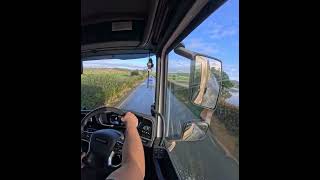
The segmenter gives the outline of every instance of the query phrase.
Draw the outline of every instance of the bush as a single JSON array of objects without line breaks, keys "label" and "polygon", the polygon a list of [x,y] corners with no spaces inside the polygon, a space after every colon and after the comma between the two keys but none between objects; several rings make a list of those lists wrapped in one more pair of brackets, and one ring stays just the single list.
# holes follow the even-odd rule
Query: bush
[{"label": "bush", "polygon": [[139,75],[139,71],[137,70],[133,70],[135,71],[131,71],[130,75],[133,76],[138,76]]},{"label": "bush", "polygon": [[239,136],[239,107],[220,101],[219,102],[214,113],[214,114],[225,126],[228,131],[233,135]]}]

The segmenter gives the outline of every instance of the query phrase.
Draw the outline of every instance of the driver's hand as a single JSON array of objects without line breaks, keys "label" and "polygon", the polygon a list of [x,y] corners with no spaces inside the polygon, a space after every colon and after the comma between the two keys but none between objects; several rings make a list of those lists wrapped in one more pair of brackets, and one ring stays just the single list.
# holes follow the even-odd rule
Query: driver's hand
[{"label": "driver's hand", "polygon": [[121,120],[125,123],[126,127],[127,128],[132,127],[137,128],[138,124],[138,120],[136,116],[132,113],[131,112],[127,112],[124,117],[121,118]]},{"label": "driver's hand", "polygon": [[82,169],[85,165],[83,162],[83,158],[87,155],[85,154],[87,153],[83,152],[81,154],[81,167]]}]

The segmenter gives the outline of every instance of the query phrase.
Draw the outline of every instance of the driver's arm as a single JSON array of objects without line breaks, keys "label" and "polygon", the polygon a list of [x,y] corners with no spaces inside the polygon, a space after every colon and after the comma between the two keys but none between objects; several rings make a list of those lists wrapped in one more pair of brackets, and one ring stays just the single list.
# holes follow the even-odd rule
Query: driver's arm
[{"label": "driver's arm", "polygon": [[122,151],[122,166],[107,177],[107,180],[109,179],[116,180],[125,180],[129,179],[134,180],[143,180],[145,175],[145,164],[144,151],[142,143],[139,134],[137,130],[138,120],[136,116],[130,112],[128,112],[122,119],[122,121],[126,124],[125,139]]}]

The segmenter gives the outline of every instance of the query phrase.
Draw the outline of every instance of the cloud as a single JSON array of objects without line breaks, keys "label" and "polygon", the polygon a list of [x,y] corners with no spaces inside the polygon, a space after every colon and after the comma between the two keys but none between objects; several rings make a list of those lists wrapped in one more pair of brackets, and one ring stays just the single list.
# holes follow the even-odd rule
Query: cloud
[{"label": "cloud", "polygon": [[209,61],[210,67],[213,67],[217,70],[221,71],[221,63],[217,61]]},{"label": "cloud", "polygon": [[206,32],[211,39],[221,39],[227,37],[233,36],[237,34],[239,29],[237,25],[224,26],[216,23],[208,23],[208,26]]},{"label": "cloud", "polygon": [[205,54],[210,55],[215,55],[220,53],[220,51],[216,43],[205,41],[199,38],[192,38],[185,42],[186,48],[191,50],[194,51]]},{"label": "cloud", "polygon": [[168,67],[168,72],[171,73],[183,72],[188,73],[190,72],[190,60],[183,58],[177,58],[173,59],[170,59]]},{"label": "cloud", "polygon": [[223,71],[225,71],[228,75],[231,80],[239,80],[239,66],[236,64],[223,64]]},{"label": "cloud", "polygon": [[83,64],[84,68],[118,68],[135,69],[140,69],[142,70],[147,68],[146,64],[144,60],[123,60],[111,59],[113,60],[100,60],[88,61],[84,61]]}]

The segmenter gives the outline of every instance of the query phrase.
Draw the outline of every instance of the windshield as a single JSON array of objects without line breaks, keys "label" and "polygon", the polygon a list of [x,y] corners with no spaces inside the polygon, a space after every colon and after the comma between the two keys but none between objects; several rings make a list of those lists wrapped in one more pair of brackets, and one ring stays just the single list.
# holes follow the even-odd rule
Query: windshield
[{"label": "windshield", "polygon": [[[171,160],[173,161],[181,179],[197,179],[239,180],[239,14],[238,16],[239,0],[234,1],[228,1],[214,13],[210,16],[183,40],[186,49],[220,59],[222,63],[221,73],[216,73],[217,69],[211,69],[212,73],[221,85],[218,101],[214,110],[209,110],[198,106],[191,102],[190,94],[189,79],[197,82],[201,81],[200,73],[197,64],[193,67],[191,60],[177,54],[172,50],[168,56],[168,72],[165,111],[165,115],[167,128],[166,137],[168,141],[169,153]],[[189,142],[183,141],[173,141],[176,139],[187,137],[190,128],[184,131],[185,127],[189,127],[190,121],[197,123],[208,123],[209,127],[204,138],[198,141]],[[218,87],[216,81],[209,80],[211,87]],[[191,75],[194,68],[195,76]],[[196,90],[195,95],[199,94]]]},{"label": "windshield", "polygon": [[[81,109],[91,110],[103,106],[110,106],[151,115],[151,106],[154,102],[155,82],[155,66],[149,69],[147,65],[149,58],[140,58],[142,59],[124,60],[115,59],[87,61],[83,61],[83,73],[81,76]],[[153,64],[156,64],[155,57],[151,57]]]}]

